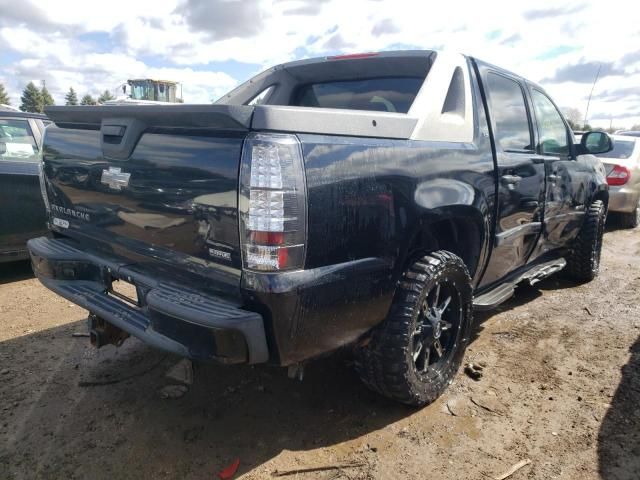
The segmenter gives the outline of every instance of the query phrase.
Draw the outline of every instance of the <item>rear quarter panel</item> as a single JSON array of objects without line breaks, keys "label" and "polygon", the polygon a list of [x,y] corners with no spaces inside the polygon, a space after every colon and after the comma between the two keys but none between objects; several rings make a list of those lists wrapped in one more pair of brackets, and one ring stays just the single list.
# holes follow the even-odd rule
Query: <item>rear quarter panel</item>
[{"label": "rear quarter panel", "polygon": [[494,165],[488,137],[479,134],[478,143],[467,144],[310,135],[299,135],[304,154],[308,195],[308,241],[304,275],[314,279],[312,285],[263,297],[274,320],[273,333],[283,365],[321,354],[352,342],[385,318],[391,304],[397,283],[405,268],[419,233],[439,221],[455,217],[481,223],[485,233],[482,250],[484,256],[475,272],[476,280],[480,277],[486,258],[493,219],[495,194]]}]

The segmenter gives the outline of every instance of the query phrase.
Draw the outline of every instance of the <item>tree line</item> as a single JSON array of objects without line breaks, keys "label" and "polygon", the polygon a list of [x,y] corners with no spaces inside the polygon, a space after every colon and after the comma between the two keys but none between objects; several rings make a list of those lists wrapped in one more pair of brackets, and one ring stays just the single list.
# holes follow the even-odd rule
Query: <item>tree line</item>
[{"label": "tree line", "polygon": [[594,130],[599,131],[604,131],[608,133],[613,133],[618,130],[629,130],[636,131],[640,130],[640,124],[637,124],[628,129],[615,126],[612,123],[609,128],[595,128],[585,121],[586,120],[580,110],[574,107],[566,107],[562,109],[564,116],[572,130],[577,131],[590,131]]},{"label": "tree line", "polygon": [[[46,106],[55,105],[55,101],[44,84],[40,90],[33,82],[29,82],[23,91],[19,108],[21,111],[35,113],[43,113]],[[96,98],[89,94],[85,94],[78,102],[78,95],[72,86],[65,96],[65,105],[97,105],[116,98],[107,90]],[[3,84],[0,83],[0,104],[11,105],[10,99]]]}]

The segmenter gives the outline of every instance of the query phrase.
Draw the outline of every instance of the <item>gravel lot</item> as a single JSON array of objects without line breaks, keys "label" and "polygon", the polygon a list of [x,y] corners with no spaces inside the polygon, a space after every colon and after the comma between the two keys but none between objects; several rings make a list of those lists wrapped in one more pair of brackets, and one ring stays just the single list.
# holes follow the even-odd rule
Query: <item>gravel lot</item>
[{"label": "gravel lot", "polygon": [[330,467],[281,477],[300,479],[484,479],[498,477],[520,461],[530,459],[531,463],[517,470],[509,479],[640,479],[640,234],[636,231],[610,229],[606,234],[601,275],[590,284],[576,286],[557,278],[519,290],[516,297],[491,314],[477,314],[476,335],[467,353],[467,362],[487,362],[483,377],[477,382],[460,373],[446,394],[434,404],[419,411],[395,404],[368,391],[358,382],[345,353],[311,363],[302,382],[288,380],[285,369],[194,365],[194,382],[180,398],[162,398],[163,387],[179,383],[165,375],[180,360],[130,339],[120,348],[91,349],[87,338],[72,337],[73,332],[85,332],[86,312],[44,289],[31,275],[28,264],[0,264],[0,479],[218,479],[217,473],[238,458],[240,462],[236,478],[261,479],[291,470]]}]

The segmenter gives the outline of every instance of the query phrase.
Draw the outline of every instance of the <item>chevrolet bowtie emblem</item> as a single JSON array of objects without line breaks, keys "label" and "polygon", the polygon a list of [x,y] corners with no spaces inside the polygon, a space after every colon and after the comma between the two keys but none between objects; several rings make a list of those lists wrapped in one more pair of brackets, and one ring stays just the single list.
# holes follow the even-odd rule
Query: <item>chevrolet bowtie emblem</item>
[{"label": "chevrolet bowtie emblem", "polygon": [[102,183],[109,186],[109,188],[116,190],[120,190],[124,187],[128,186],[131,173],[122,172],[122,169],[118,167],[109,167],[108,171],[106,169],[102,171],[101,182]]}]

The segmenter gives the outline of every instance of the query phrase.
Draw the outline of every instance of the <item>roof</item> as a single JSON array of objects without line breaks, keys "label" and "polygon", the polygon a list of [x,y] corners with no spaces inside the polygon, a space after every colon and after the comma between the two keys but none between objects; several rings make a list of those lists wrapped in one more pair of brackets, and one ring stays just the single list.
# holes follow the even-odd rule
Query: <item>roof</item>
[{"label": "roof", "polygon": [[613,141],[617,141],[640,142],[640,138],[628,135],[620,134],[612,134],[614,135],[609,135],[615,140]]},{"label": "roof", "polygon": [[3,117],[28,118],[33,118],[45,120],[48,120],[47,116],[43,114],[27,112],[17,111],[11,108],[4,107],[0,106],[0,116]]},{"label": "roof", "polygon": [[138,78],[136,79],[128,79],[127,82],[138,82],[147,81],[161,83],[166,83],[174,85],[177,85],[181,82],[170,80],[153,79],[149,78]]}]

